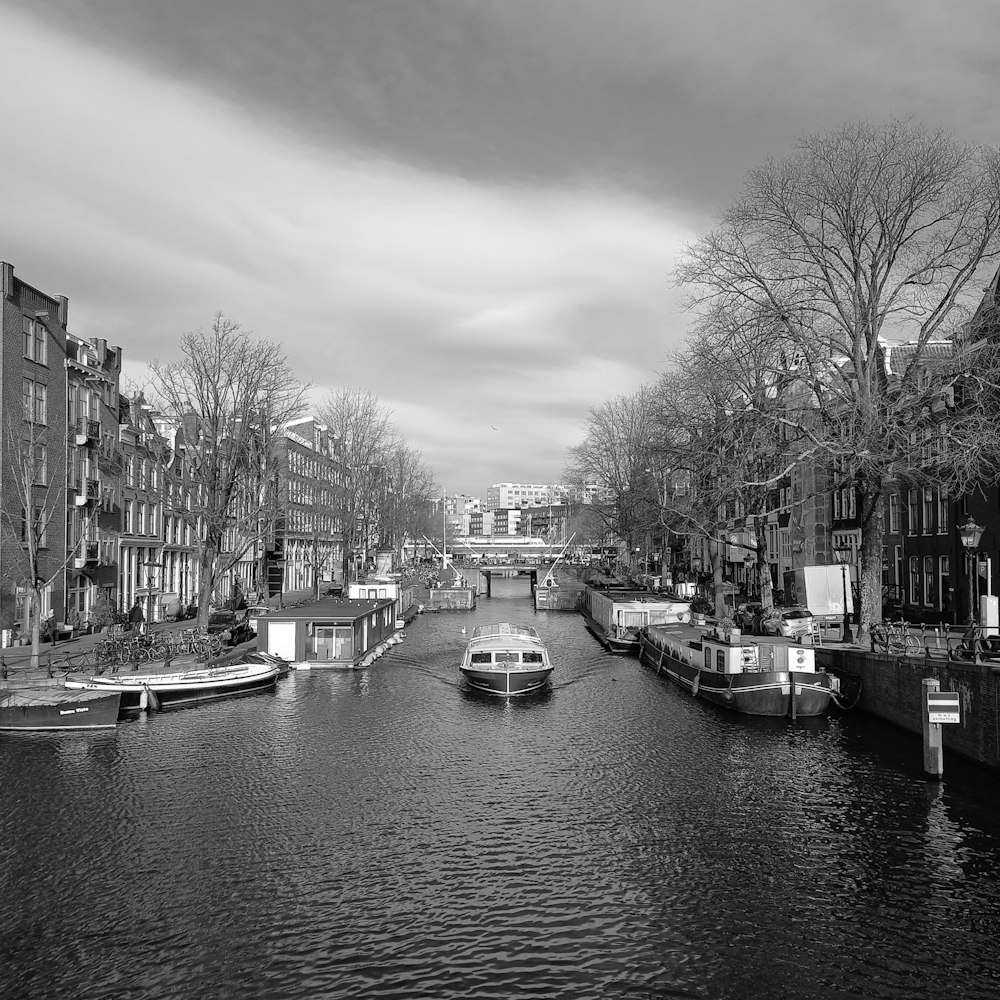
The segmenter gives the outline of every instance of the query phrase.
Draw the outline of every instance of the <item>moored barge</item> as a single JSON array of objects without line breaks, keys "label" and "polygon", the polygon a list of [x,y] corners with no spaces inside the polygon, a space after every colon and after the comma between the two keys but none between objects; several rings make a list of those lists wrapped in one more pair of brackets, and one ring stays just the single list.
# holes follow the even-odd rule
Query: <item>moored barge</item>
[{"label": "moored barge", "polygon": [[816,668],[813,647],[779,641],[749,640],[738,633],[703,632],[689,626],[674,627],[650,626],[640,631],[640,659],[669,677],[694,695],[719,706],[742,714],[764,716],[814,717],[825,714],[839,689],[838,678]]}]

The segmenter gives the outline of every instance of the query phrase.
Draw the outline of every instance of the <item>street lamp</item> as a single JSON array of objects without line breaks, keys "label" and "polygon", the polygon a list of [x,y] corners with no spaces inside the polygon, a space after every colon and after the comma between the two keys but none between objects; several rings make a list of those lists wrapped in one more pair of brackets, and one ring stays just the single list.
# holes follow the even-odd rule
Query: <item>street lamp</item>
[{"label": "street lamp", "polygon": [[975,619],[974,612],[974,565],[980,540],[985,526],[978,525],[969,514],[966,522],[958,527],[959,534],[966,554],[966,564],[968,580],[969,596],[968,624],[972,625]]},{"label": "street lamp", "polygon": [[842,571],[843,595],[843,631],[842,642],[847,643],[853,643],[854,639],[850,625],[850,618],[848,606],[848,565],[853,554],[850,546],[834,547],[833,551],[837,562],[841,565]]},{"label": "street lamp", "polygon": [[747,600],[750,601],[752,597],[752,570],[756,561],[755,556],[753,552],[747,552],[744,557],[745,574],[745,578],[747,594]]}]

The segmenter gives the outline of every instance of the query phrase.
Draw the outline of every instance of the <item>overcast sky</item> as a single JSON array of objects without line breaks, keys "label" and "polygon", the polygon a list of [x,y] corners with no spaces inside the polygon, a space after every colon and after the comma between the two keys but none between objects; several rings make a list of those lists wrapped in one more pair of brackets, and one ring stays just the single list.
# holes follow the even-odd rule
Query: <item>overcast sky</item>
[{"label": "overcast sky", "polygon": [[449,493],[484,494],[489,482],[556,482],[593,406],[655,378],[683,338],[688,321],[670,274],[683,245],[708,229],[756,162],[789,152],[797,137],[862,118],[911,117],[974,142],[1000,142],[1000,5],[993,0],[760,0],[281,0],[0,0],[3,30],[0,254],[24,281],[70,299],[70,330],[123,346],[128,376],[139,380],[150,360],[171,358],[178,334],[208,325],[219,310],[261,337],[280,341],[317,403],[341,384],[373,389]]}]

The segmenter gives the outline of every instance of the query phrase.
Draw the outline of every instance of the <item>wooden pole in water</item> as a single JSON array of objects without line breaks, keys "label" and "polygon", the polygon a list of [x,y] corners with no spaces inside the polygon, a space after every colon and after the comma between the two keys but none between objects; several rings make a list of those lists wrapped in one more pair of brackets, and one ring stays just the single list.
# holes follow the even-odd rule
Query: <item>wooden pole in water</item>
[{"label": "wooden pole in water", "polygon": [[928,693],[940,691],[940,682],[934,678],[923,678],[922,683],[922,720],[924,769],[926,774],[933,777],[940,777],[943,773],[943,751],[941,723],[930,723],[928,707]]}]

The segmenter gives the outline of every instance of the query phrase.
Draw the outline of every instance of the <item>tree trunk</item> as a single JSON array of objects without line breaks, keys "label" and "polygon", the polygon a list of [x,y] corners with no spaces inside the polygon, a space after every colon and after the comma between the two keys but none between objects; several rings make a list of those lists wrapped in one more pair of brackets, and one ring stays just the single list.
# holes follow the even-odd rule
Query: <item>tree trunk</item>
[{"label": "tree trunk", "polygon": [[760,595],[760,602],[763,609],[768,610],[773,608],[773,591],[768,559],[766,524],[764,517],[754,517],[756,548],[755,554],[756,558],[755,567]]},{"label": "tree trunk", "polygon": [[33,587],[30,593],[29,610],[31,653],[29,662],[32,669],[37,669],[40,661],[41,606],[41,593],[37,588]]},{"label": "tree trunk", "polygon": [[213,541],[207,539],[201,554],[201,560],[197,617],[198,628],[203,631],[207,628],[211,602],[215,581],[214,572],[217,555],[217,549]]},{"label": "tree trunk", "polygon": [[709,540],[709,552],[713,581],[715,608],[715,616],[720,619],[728,616],[723,589],[723,580],[722,557],[718,540],[714,537]]},{"label": "tree trunk", "polygon": [[884,524],[884,513],[881,490],[863,491],[859,488],[862,516],[862,546],[860,554],[861,570],[860,587],[860,614],[856,637],[859,643],[869,643],[871,625],[882,620],[882,596]]}]

